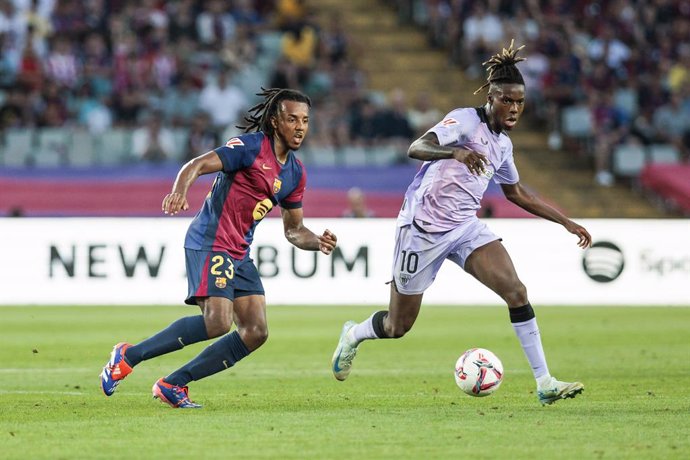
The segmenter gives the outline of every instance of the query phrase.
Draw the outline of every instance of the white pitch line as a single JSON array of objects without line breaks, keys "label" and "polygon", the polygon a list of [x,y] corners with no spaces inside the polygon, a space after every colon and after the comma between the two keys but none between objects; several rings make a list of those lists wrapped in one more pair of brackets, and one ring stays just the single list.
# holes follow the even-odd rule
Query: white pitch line
[{"label": "white pitch line", "polygon": [[94,368],[51,368],[45,367],[47,368],[0,368],[0,373],[20,373],[43,372],[92,372],[101,373],[97,368],[94,372]]},{"label": "white pitch line", "polygon": [[67,391],[39,391],[17,390],[0,390],[0,395],[9,394],[32,395],[32,394],[41,395],[59,395],[80,396],[85,394],[81,392]]}]

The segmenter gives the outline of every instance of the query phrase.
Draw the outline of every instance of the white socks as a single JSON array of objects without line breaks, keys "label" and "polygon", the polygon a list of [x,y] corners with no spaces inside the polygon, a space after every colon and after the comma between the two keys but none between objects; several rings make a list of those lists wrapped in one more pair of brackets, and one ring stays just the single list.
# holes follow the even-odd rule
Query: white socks
[{"label": "white socks", "polygon": [[535,318],[523,322],[511,323],[514,329],[531,367],[535,378],[539,386],[543,380],[547,384],[550,380],[550,376],[541,341],[539,329]]},{"label": "white socks", "polygon": [[379,338],[374,331],[372,319],[376,313],[374,313],[367,319],[351,328],[348,332],[348,339],[356,345],[357,345],[364,340],[371,339],[375,339]]}]

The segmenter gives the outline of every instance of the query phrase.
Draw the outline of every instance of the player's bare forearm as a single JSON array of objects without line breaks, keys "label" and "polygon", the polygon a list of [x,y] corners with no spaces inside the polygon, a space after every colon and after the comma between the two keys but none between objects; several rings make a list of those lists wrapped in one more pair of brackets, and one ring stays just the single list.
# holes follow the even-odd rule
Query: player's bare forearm
[{"label": "player's bare forearm", "polygon": [[534,215],[562,225],[571,233],[576,234],[579,238],[578,245],[583,248],[591,246],[591,236],[585,228],[574,222],[562,213],[542,200],[538,197],[528,191],[519,184],[502,184],[502,188],[507,199]]},{"label": "player's bare forearm", "polygon": [[293,245],[298,248],[304,250],[316,251],[319,250],[319,243],[318,236],[306,227],[302,226],[298,228],[290,228],[286,230],[285,235],[286,239]]},{"label": "player's bare forearm", "polygon": [[222,171],[222,162],[216,153],[212,151],[193,159],[182,166],[178,173],[173,185],[171,192],[164,197],[162,205],[162,209],[165,214],[174,215],[183,210],[187,210],[189,207],[186,196],[189,189],[199,176],[213,172]]},{"label": "player's bare forearm", "polygon": [[303,213],[301,208],[296,209],[282,209],[282,215],[284,226],[284,233],[287,240],[296,247],[304,250],[319,251],[329,255],[337,245],[337,238],[330,230],[326,229],[321,236],[314,233],[303,225]]},{"label": "player's bare forearm", "polygon": [[411,144],[408,150],[408,157],[423,161],[430,161],[444,159],[449,159],[453,158],[453,154],[456,149],[446,146],[442,146],[439,144],[435,135],[430,133],[428,133],[416,140]]},{"label": "player's bare forearm", "polygon": [[546,203],[537,196],[525,189],[520,183],[515,184],[500,184],[507,199],[528,212],[539,217],[564,225],[569,219],[559,211]]},{"label": "player's bare forearm", "polygon": [[485,169],[484,165],[488,163],[486,156],[481,153],[471,150],[463,149],[440,145],[436,134],[429,132],[424,135],[412,143],[408,150],[408,157],[424,161],[430,161],[448,159],[453,159],[466,165],[472,174],[479,174],[483,173]]}]

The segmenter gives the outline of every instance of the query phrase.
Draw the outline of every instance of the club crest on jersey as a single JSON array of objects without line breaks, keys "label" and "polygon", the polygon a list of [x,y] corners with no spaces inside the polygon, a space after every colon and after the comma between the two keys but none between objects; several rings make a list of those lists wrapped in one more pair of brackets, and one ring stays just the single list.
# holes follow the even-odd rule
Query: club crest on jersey
[{"label": "club crest on jersey", "polygon": [[215,282],[215,286],[220,289],[224,289],[227,285],[227,279],[224,277],[216,277]]},{"label": "club crest on jersey", "polygon": [[236,137],[230,139],[226,142],[226,146],[232,149],[234,149],[234,146],[244,146],[244,144],[242,140]]},{"label": "club crest on jersey", "polygon": [[276,194],[281,190],[282,182],[280,179],[276,178],[274,179],[273,188],[273,193]]},{"label": "club crest on jersey", "polygon": [[486,177],[486,178],[490,180],[493,177],[494,173],[491,169],[487,168],[480,174],[482,175]]},{"label": "club crest on jersey", "polygon": [[400,274],[399,277],[400,285],[404,287],[405,286],[408,284],[411,279],[411,276],[408,274]]},{"label": "club crest on jersey", "polygon": [[458,124],[458,121],[456,119],[452,118],[447,118],[443,120],[442,119],[441,125],[445,126],[449,126],[453,125]]}]

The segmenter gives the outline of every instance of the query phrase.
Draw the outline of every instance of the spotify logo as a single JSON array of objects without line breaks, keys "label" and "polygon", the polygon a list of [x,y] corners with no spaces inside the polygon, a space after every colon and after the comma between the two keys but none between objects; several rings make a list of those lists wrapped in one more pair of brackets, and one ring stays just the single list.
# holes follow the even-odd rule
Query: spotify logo
[{"label": "spotify logo", "polygon": [[605,241],[595,243],[585,252],[582,263],[585,273],[592,279],[601,283],[607,283],[612,281],[619,277],[623,270],[625,263],[623,253],[615,244]]}]

